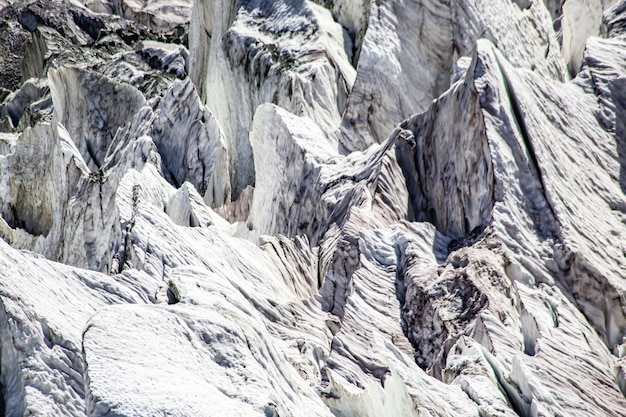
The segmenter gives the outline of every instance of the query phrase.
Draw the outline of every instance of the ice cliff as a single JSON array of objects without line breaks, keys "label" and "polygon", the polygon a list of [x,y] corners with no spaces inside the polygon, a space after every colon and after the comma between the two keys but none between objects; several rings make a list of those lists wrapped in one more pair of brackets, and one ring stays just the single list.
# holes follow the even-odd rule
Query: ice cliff
[{"label": "ice cliff", "polygon": [[280,416],[375,417],[476,416],[626,416],[626,0],[0,0],[0,416]]}]

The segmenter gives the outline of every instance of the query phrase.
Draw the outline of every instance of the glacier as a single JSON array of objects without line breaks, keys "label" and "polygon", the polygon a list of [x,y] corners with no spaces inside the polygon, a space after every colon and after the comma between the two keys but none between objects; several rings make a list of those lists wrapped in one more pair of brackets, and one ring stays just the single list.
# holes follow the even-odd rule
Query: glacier
[{"label": "glacier", "polygon": [[626,407],[626,0],[173,0],[0,0],[0,416],[325,416],[329,417],[522,416],[625,416]]}]

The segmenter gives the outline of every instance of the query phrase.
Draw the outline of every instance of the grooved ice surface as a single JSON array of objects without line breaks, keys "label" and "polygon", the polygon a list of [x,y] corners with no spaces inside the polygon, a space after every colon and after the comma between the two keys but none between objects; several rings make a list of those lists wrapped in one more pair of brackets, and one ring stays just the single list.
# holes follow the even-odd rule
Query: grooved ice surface
[{"label": "grooved ice surface", "polygon": [[437,0],[239,0],[153,1],[107,0],[0,0],[0,415],[17,416],[412,416],[624,416],[626,407],[626,1],[578,0],[441,1]]}]

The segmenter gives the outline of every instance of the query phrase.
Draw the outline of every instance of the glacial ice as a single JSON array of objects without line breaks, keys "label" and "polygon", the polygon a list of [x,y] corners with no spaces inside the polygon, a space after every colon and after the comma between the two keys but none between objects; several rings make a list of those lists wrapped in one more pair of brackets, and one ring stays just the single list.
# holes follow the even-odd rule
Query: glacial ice
[{"label": "glacial ice", "polygon": [[587,0],[513,0],[491,1],[389,0],[177,0],[0,0],[0,414],[8,416],[435,416],[623,416],[626,409],[626,23],[626,1]]}]

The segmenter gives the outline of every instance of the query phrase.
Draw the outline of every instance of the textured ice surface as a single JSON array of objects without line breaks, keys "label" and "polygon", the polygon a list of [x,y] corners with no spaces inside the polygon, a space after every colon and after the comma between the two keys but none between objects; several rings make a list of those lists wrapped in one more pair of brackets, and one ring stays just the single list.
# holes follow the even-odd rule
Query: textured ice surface
[{"label": "textured ice surface", "polygon": [[498,1],[368,0],[27,1],[0,1],[0,414],[8,416],[417,416],[623,416],[626,409],[626,144],[626,3],[595,0]]}]

